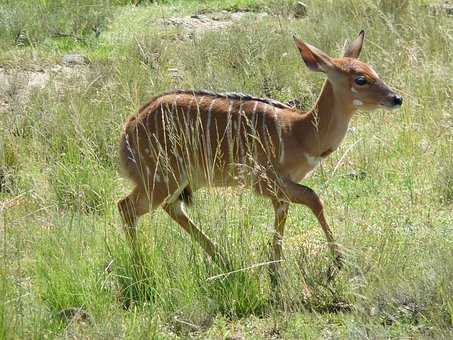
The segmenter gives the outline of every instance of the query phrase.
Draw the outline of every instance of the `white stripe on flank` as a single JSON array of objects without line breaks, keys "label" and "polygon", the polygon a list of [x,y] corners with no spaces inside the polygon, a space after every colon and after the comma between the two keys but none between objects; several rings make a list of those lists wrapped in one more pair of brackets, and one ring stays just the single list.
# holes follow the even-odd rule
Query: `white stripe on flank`
[{"label": "white stripe on flank", "polygon": [[198,101],[197,97],[195,97],[196,107],[197,105],[196,109],[197,107],[197,113],[201,112],[200,111],[200,106],[203,101],[205,97],[201,96],[199,100]]},{"label": "white stripe on flank", "polygon": [[252,126],[253,130],[256,130],[257,126],[256,126],[257,124],[256,113],[259,103],[258,101],[255,101],[255,104],[252,111]]},{"label": "white stripe on flank", "polygon": [[174,108],[172,109],[177,110],[177,101],[178,103],[179,96],[177,93],[174,98],[173,104]]},{"label": "white stripe on flank", "polygon": [[[266,135],[267,135],[266,130],[267,132],[266,116],[266,111],[268,110],[264,110],[263,109],[262,115],[263,121],[262,119],[262,124],[263,134]],[[264,105],[264,108],[266,109],[267,105]]]},{"label": "white stripe on flank", "polygon": [[212,111],[212,109],[216,100],[217,99],[213,99],[210,104],[209,106],[208,113],[206,131],[206,138],[207,158],[207,165],[212,159],[212,155],[210,131]]},{"label": "white stripe on flank", "polygon": [[255,115],[258,105],[260,102],[259,101],[255,101],[255,104],[253,108],[252,114]]},{"label": "white stripe on flank", "polygon": [[183,165],[183,160],[181,156],[177,154],[176,155],[177,161],[179,166],[182,167]]},{"label": "white stripe on flank", "polygon": [[192,105],[192,104],[194,100],[195,99],[191,98],[188,105],[187,110],[188,113],[190,113]]},{"label": "white stripe on flank", "polygon": [[257,127],[258,124],[257,119],[257,112],[258,106],[260,102],[256,100],[252,111],[251,124],[251,138],[247,138],[247,146],[249,150],[249,151],[253,156],[257,154],[256,145],[256,139],[259,135]]},{"label": "white stripe on flank", "polygon": [[239,111],[239,115],[241,115],[243,112],[243,103],[244,102],[240,101]]},{"label": "white stripe on flank", "polygon": [[245,120],[245,113],[243,110],[243,102],[241,101],[240,103],[238,119],[237,124],[237,140],[239,156],[239,161],[242,165],[243,164],[244,156],[244,150],[243,141],[241,137],[241,127],[242,117],[243,115]]},{"label": "white stripe on flank", "polygon": [[211,120],[212,110],[213,106],[217,99],[216,98],[212,100],[208,110],[207,125],[207,134],[209,134],[210,124],[211,126]]},{"label": "white stripe on flank", "polygon": [[233,101],[229,101],[230,105],[229,103],[228,115],[231,115],[232,110],[234,102]]},{"label": "white stripe on flank", "polygon": [[261,137],[263,141],[263,145],[265,148],[266,152],[270,152],[273,150],[269,149],[269,141],[270,143],[269,137],[269,133],[266,121],[267,104],[264,104],[264,109],[261,115],[263,120],[262,121],[262,135]]},{"label": "white stripe on flank", "polygon": [[227,115],[227,141],[229,153],[230,162],[233,162],[234,160],[233,153],[233,149],[232,130],[232,118],[231,113],[233,109],[233,101],[229,101],[229,107]]},{"label": "white stripe on flank", "polygon": [[275,106],[273,111],[275,122],[275,123],[278,136],[279,140],[279,151],[280,149],[279,162],[281,164],[283,164],[285,155],[284,152],[284,143],[283,139],[281,126],[279,120],[278,122],[278,117]]}]

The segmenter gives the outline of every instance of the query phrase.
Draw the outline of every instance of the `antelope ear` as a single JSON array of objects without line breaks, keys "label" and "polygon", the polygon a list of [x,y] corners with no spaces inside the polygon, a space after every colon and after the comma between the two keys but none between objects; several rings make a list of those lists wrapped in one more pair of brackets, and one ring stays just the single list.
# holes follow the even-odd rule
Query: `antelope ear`
[{"label": "antelope ear", "polygon": [[304,62],[309,69],[313,71],[327,73],[329,70],[334,68],[332,60],[329,56],[320,50],[315,47],[303,42],[302,40],[298,39],[294,36],[295,43],[300,52],[301,55]]},{"label": "antelope ear", "polygon": [[364,39],[365,34],[364,30],[361,30],[357,38],[349,44],[347,46],[344,51],[344,57],[354,58],[356,59],[359,57],[362,47]]}]

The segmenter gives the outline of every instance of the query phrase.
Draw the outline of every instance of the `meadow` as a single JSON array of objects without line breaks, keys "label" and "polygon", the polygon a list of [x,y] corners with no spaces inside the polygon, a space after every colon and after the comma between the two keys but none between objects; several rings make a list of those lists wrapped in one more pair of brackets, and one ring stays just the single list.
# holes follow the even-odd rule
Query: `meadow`
[{"label": "meadow", "polygon": [[[215,339],[320,338],[376,339],[383,338],[453,338],[453,16],[432,9],[433,1],[344,0],[307,0],[307,15],[294,18],[295,1],[267,0],[142,1],[136,6],[127,0],[1,0],[0,11],[0,339],[211,338]],[[273,300],[267,267],[268,243],[273,231],[273,206],[246,188],[197,190],[189,214],[226,253],[237,272],[226,276],[161,209],[139,221],[139,258],[131,252],[122,232],[116,202],[130,190],[130,183],[118,175],[118,143],[124,121],[151,97],[174,88],[243,92],[287,102],[296,101],[301,108],[309,109],[320,91],[324,77],[305,68],[292,39],[293,34],[335,56],[341,55],[345,39],[353,39],[362,28],[367,32],[361,59],[374,67],[383,79],[405,98],[400,111],[357,112],[343,145],[305,182],[322,196],[336,239],[346,251],[346,266],[331,283],[326,280],[326,270],[331,261],[323,232],[308,208],[291,205],[285,237],[279,301]],[[174,23],[196,14],[229,23],[218,29],[195,29]],[[77,53],[85,57],[81,62],[63,64],[64,55]],[[243,13],[230,24],[233,12]]]}]

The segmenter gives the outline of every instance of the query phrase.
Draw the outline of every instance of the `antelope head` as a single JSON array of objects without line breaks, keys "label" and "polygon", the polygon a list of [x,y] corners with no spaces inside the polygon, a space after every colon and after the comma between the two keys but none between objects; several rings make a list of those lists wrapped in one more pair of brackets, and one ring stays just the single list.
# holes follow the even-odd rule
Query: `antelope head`
[{"label": "antelope head", "polygon": [[332,58],[317,48],[294,37],[296,45],[300,52],[306,66],[313,71],[325,73],[335,92],[341,99],[345,105],[349,105],[356,109],[375,109],[381,107],[387,109],[394,109],[399,108],[402,104],[402,97],[397,94],[387,85],[382,81],[372,67],[358,59],[364,40],[364,31],[361,31],[356,39],[347,46],[343,58]]}]

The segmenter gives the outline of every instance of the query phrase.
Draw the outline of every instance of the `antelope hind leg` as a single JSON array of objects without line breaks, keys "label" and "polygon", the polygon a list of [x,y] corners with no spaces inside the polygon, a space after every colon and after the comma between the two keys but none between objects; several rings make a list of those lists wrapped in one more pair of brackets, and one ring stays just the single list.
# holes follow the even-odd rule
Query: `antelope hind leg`
[{"label": "antelope hind leg", "polygon": [[138,186],[130,194],[116,203],[122,219],[123,224],[123,228],[127,238],[133,245],[136,240],[136,227],[137,219],[142,215],[146,213],[150,210],[150,203],[146,193],[142,191]]},{"label": "antelope hind leg", "polygon": [[269,271],[271,282],[272,288],[275,289],[278,285],[282,256],[282,246],[284,230],[285,225],[288,212],[289,204],[288,202],[272,199],[275,214],[274,227],[274,234],[271,242],[271,259],[272,263],[270,264]]},{"label": "antelope hind leg", "polygon": [[194,224],[188,216],[185,210],[185,206],[182,200],[179,199],[175,201],[164,205],[163,208],[173,220],[179,224],[205,251],[221,268],[227,271],[231,271],[232,269],[226,258],[220,252],[215,244]]}]

